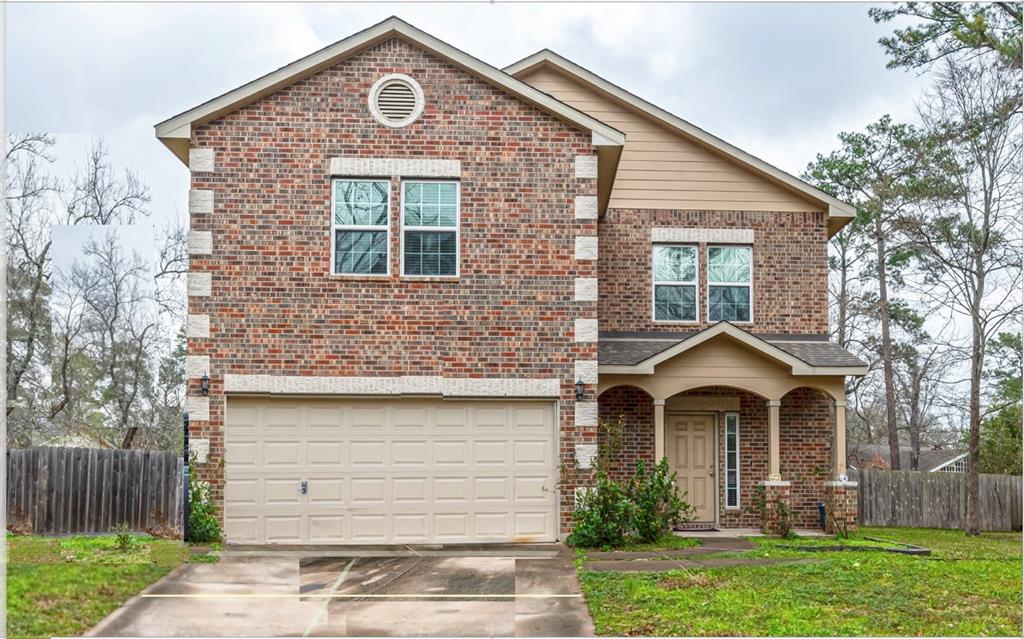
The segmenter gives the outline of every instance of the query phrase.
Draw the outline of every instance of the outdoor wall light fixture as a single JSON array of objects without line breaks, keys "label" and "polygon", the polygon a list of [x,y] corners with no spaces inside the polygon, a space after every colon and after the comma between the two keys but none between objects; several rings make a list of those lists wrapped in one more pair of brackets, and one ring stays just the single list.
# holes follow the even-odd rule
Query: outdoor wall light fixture
[{"label": "outdoor wall light fixture", "polygon": [[210,380],[208,374],[204,372],[204,374],[201,380],[201,390],[203,396],[208,396],[209,392],[209,384]]},{"label": "outdoor wall light fixture", "polygon": [[584,398],[584,393],[585,385],[582,379],[578,379],[575,383],[575,396],[577,401],[582,401]]}]

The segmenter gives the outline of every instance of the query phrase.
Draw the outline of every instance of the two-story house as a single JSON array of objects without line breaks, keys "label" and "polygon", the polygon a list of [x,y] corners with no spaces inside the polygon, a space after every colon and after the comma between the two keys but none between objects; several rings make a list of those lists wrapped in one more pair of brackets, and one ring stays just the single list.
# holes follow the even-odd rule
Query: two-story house
[{"label": "two-story house", "polygon": [[157,125],[155,134],[191,171],[186,373],[192,439],[210,452],[197,466],[221,509],[228,543],[362,543],[548,541],[562,538],[571,528],[574,499],[610,422],[619,430],[612,473],[629,474],[637,461],[668,458],[701,523],[723,527],[760,526],[755,500],[788,503],[796,526],[816,526],[818,503],[828,498],[841,518],[853,516],[856,495],[846,482],[844,378],[865,373],[865,364],[828,341],[826,241],[853,216],[853,208],[546,50],[501,71],[393,17]]}]

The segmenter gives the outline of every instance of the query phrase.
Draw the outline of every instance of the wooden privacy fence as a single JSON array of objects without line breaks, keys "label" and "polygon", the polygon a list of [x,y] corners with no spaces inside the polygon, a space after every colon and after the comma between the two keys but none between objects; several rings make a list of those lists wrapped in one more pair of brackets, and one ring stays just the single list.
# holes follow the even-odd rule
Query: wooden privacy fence
[{"label": "wooden privacy fence", "polygon": [[182,460],[174,453],[145,450],[118,450],[44,447],[27,449],[12,449],[7,452],[7,519],[9,527],[37,534],[106,533],[122,522],[137,531],[165,531],[182,529]]},{"label": "wooden privacy fence", "polygon": [[[862,525],[941,528],[951,529],[964,528],[966,521],[966,473],[877,470],[860,470],[857,474],[851,473],[851,480],[858,481],[859,520]],[[981,530],[1006,531],[1020,530],[1022,525],[1022,478],[1018,476],[981,474],[979,478],[979,517]]]}]

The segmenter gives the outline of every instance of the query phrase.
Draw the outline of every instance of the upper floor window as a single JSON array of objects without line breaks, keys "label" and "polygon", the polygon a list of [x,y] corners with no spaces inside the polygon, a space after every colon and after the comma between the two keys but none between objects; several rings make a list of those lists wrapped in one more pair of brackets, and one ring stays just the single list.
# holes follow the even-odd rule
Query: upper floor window
[{"label": "upper floor window", "polygon": [[450,181],[404,181],[402,196],[402,275],[425,276],[458,276],[459,269],[459,183]]},{"label": "upper floor window", "polygon": [[333,254],[333,274],[375,274],[384,275],[388,273],[389,241],[388,220],[389,216],[390,190],[388,181],[334,180],[333,185],[333,209],[332,232]]},{"label": "upper floor window", "polygon": [[697,320],[697,247],[682,245],[655,245],[653,253],[653,300],[655,321],[667,321],[690,322]]},{"label": "upper floor window", "polygon": [[750,322],[752,315],[752,251],[750,247],[742,246],[710,246],[708,250],[708,320],[713,322],[725,320],[736,322]]}]

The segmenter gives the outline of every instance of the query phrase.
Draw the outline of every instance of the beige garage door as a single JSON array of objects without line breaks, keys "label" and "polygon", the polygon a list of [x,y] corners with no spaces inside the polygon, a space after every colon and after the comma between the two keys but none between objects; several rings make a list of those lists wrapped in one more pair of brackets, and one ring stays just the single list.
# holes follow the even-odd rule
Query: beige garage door
[{"label": "beige garage door", "polygon": [[227,405],[226,432],[225,532],[229,543],[376,543],[554,541],[557,528],[555,485],[556,480],[555,407],[551,402],[407,400],[365,400],[229,398]]}]

